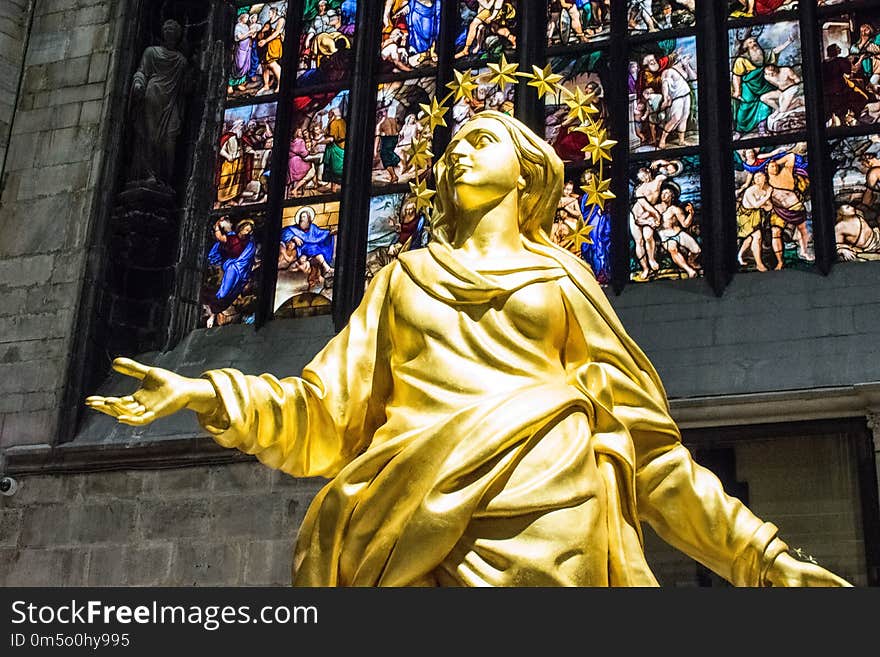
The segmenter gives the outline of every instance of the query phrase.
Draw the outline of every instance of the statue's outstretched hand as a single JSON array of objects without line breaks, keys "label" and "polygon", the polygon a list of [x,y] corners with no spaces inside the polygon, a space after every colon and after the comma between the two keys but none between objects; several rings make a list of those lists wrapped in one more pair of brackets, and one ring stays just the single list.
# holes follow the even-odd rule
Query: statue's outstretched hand
[{"label": "statue's outstretched hand", "polygon": [[853,587],[850,583],[818,565],[796,559],[784,551],[774,560],[765,577],[769,584],[775,587]]},{"label": "statue's outstretched hand", "polygon": [[113,369],[121,373],[141,380],[141,387],[131,395],[120,397],[91,396],[86,399],[87,406],[116,418],[120,422],[135,426],[143,426],[159,418],[167,416],[186,408],[200,412],[208,412],[215,402],[215,393],[210,383],[204,379],[193,379],[181,376],[169,370],[142,364],[127,358],[118,358],[113,361]]}]

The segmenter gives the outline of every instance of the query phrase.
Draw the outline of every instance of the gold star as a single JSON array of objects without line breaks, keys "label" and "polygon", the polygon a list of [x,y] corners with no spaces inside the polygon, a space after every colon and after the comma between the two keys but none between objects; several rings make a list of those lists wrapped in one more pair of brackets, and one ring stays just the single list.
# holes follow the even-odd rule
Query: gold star
[{"label": "gold star", "polygon": [[575,229],[570,238],[573,242],[575,253],[579,254],[583,244],[592,245],[593,242],[590,236],[595,227],[594,225],[587,225],[582,218],[578,218]]},{"label": "gold star", "polygon": [[455,93],[455,102],[462,99],[473,100],[473,92],[478,86],[475,82],[473,77],[470,71],[461,72],[455,69],[454,73],[455,79],[445,85]]},{"label": "gold star", "polygon": [[434,129],[439,126],[446,128],[447,124],[444,118],[449,108],[439,103],[436,98],[433,98],[431,104],[420,104],[420,107],[426,114],[429,130],[433,133]]},{"label": "gold star", "polygon": [[593,93],[586,93],[578,86],[564,102],[570,108],[569,117],[576,120],[580,123],[584,123],[592,116],[598,114],[598,110],[594,104],[597,96]]},{"label": "gold star", "polygon": [[606,159],[611,161],[611,150],[618,142],[608,138],[605,128],[599,129],[591,126],[592,129],[585,131],[589,137],[589,143],[582,149],[591,159],[594,164],[598,164],[601,160]]},{"label": "gold star", "polygon": [[426,139],[418,139],[412,141],[410,152],[410,158],[409,163],[417,172],[430,166],[433,157],[433,153],[430,149],[430,142]]},{"label": "gold star", "polygon": [[431,208],[432,204],[431,200],[436,192],[433,190],[427,188],[427,184],[425,180],[422,180],[415,183],[410,181],[410,190],[415,199],[417,212],[418,211],[425,208]]},{"label": "gold star", "polygon": [[502,53],[499,63],[491,63],[487,66],[494,74],[490,79],[490,84],[496,85],[503,90],[507,84],[517,84],[516,75],[518,71],[518,65],[508,63],[506,56]]},{"label": "gold star", "polygon": [[537,88],[539,98],[543,98],[546,94],[555,90],[556,85],[563,80],[563,76],[553,73],[549,62],[543,69],[533,66],[533,74],[529,74],[528,77],[532,78],[528,85]]},{"label": "gold star", "polygon": [[596,175],[592,174],[588,182],[580,188],[587,194],[586,204],[597,206],[604,211],[606,201],[616,198],[615,194],[610,191],[611,180],[601,179]]}]

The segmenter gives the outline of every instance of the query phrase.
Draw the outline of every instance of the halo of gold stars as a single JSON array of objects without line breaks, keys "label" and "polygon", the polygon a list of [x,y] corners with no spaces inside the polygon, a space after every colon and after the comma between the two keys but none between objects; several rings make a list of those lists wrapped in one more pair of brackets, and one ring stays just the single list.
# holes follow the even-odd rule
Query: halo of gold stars
[{"label": "halo of gold stars", "polygon": [[[540,99],[551,93],[569,108],[568,119],[576,123],[570,130],[586,134],[587,142],[582,150],[595,168],[581,189],[586,195],[586,203],[604,210],[607,202],[616,197],[610,190],[611,182],[605,175],[605,163],[612,161],[612,150],[617,142],[609,137],[600,115],[597,94],[578,87],[572,91],[564,86],[564,76],[554,73],[550,64],[542,68],[533,65],[531,73],[519,71],[518,64],[509,62],[503,54],[498,62],[487,64],[490,74],[488,82],[504,90],[510,85],[518,85],[521,79],[527,80],[528,85],[535,88]],[[471,101],[478,84],[472,72],[455,70],[453,80],[446,85],[450,91],[442,100],[432,99],[431,104],[420,104],[423,115],[420,121],[426,133],[414,140],[408,148],[408,161],[417,172],[416,179],[410,183],[410,190],[418,209],[424,211],[427,221],[431,220],[434,210],[432,200],[436,192],[428,188],[426,180],[434,155],[431,150],[431,136],[437,127],[447,127],[446,116],[450,109],[450,102]],[[592,244],[591,234],[594,228],[580,218],[568,241],[579,252],[582,244]]]}]

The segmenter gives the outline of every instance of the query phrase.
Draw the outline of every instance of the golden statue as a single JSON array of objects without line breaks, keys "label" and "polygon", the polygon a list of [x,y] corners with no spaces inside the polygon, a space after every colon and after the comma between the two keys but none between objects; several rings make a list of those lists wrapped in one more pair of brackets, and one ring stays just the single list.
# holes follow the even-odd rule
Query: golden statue
[{"label": "golden statue", "polygon": [[585,262],[551,242],[549,234],[563,184],[563,164],[548,144],[514,118],[488,110],[475,116],[456,134],[434,171],[438,186],[430,246],[405,253],[378,272],[348,324],[297,377],[250,376],[233,369],[211,370],[196,380],[120,358],[114,369],[142,380],[139,389],[130,397],[89,397],[88,405],[137,427],[188,407],[219,444],[255,455],[262,463],[297,477],[323,476],[330,480],[315,497],[300,529],[294,553],[293,584],[305,586],[657,586],[644,555],[640,524],[647,521],[663,539],[734,584],[744,586],[849,586],[847,582],[817,565],[792,558],[774,526],[725,493],[718,478],[693,460],[672,420],[662,383],[649,361],[625,331]]}]

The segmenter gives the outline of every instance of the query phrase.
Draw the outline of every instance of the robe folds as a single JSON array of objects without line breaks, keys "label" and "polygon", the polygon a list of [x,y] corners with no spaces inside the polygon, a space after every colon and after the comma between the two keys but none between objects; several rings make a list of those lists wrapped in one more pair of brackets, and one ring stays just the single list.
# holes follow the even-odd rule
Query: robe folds
[{"label": "robe folds", "polygon": [[692,460],[671,417],[661,381],[643,353],[628,336],[587,266],[564,250],[523,239],[531,259],[525,264],[487,269],[464,264],[451,247],[439,242],[405,254],[376,274],[349,323],[297,377],[251,376],[229,369],[205,372],[221,401],[216,412],[198,417],[219,444],[239,449],[292,476],[320,476],[330,479],[313,501],[300,528],[294,555],[294,586],[657,586],[643,553],[640,522],[648,522],[662,538],[737,585],[762,586],[767,568],[785,547],[772,524],[761,521],[738,500],[726,495],[718,478]]}]

